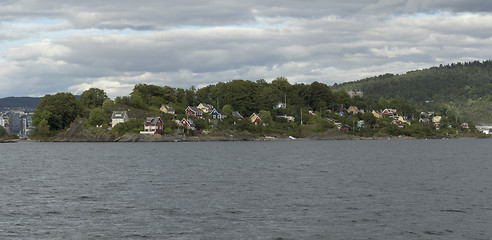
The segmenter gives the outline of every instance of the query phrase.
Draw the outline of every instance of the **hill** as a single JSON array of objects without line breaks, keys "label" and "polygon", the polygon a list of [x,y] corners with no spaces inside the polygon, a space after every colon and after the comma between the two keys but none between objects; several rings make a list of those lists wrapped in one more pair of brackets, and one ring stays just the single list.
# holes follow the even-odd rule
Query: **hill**
[{"label": "hill", "polygon": [[421,109],[431,111],[440,112],[458,121],[470,121],[476,124],[492,124],[492,60],[481,62],[478,61],[465,63],[458,63],[420,70],[412,71],[400,75],[386,74],[357,81],[340,84],[335,84],[332,88],[336,90],[343,90],[347,91],[351,90],[363,92],[365,96],[370,95],[376,95],[388,98],[398,97],[402,97],[415,104]]},{"label": "hill", "polygon": [[0,109],[9,108],[28,108],[35,109],[37,106],[41,98],[31,97],[8,97],[6,98],[0,98]]}]

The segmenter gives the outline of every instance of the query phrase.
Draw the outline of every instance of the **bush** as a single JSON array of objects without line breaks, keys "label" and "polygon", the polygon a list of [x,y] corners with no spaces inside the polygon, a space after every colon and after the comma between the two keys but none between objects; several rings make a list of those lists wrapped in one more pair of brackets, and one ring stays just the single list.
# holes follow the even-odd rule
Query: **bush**
[{"label": "bush", "polygon": [[116,132],[119,136],[123,135],[127,133],[138,133],[143,130],[143,124],[142,122],[135,119],[131,119],[130,121],[123,123],[118,124],[114,126],[111,130],[111,131]]}]

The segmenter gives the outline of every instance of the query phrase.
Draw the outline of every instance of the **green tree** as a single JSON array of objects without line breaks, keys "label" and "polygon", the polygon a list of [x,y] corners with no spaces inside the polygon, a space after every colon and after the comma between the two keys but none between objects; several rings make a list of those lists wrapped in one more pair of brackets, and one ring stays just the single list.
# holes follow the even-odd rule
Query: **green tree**
[{"label": "green tree", "polygon": [[233,116],[232,115],[233,110],[231,105],[227,104],[223,106],[222,109],[223,112],[226,113],[229,118]]},{"label": "green tree", "polygon": [[261,117],[261,122],[268,125],[271,124],[273,119],[270,112],[265,110],[260,110],[259,113],[260,119]]},{"label": "green tree", "polygon": [[63,129],[69,126],[79,115],[81,111],[80,103],[73,94],[69,93],[58,93],[54,95],[47,94],[40,101],[37,108],[32,117],[34,126],[38,127],[42,120],[46,120],[50,131],[58,131]]},{"label": "green tree", "polygon": [[104,101],[108,99],[107,95],[104,90],[96,88],[90,88],[82,93],[80,96],[80,100],[83,106],[87,107],[90,109],[97,107],[101,107],[103,105]]},{"label": "green tree", "polygon": [[52,133],[48,124],[48,120],[46,119],[42,119],[37,125],[33,133],[33,137],[39,137],[44,138],[49,137],[53,134]]},{"label": "green tree", "polygon": [[90,113],[89,117],[87,121],[90,126],[103,125],[103,122],[104,124],[106,119],[105,116],[105,111],[101,108],[94,108]]}]

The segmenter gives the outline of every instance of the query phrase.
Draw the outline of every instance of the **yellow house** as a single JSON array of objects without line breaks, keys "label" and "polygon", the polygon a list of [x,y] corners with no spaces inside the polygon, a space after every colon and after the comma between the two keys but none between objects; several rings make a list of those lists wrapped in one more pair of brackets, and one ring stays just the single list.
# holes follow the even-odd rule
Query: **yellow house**
[{"label": "yellow house", "polygon": [[382,118],[382,115],[379,113],[373,110],[372,113],[374,116],[374,117],[378,118]]},{"label": "yellow house", "polygon": [[126,122],[130,120],[128,115],[127,112],[128,111],[113,111],[112,117],[112,127],[120,123],[122,123]]},{"label": "yellow house", "polygon": [[171,114],[175,114],[175,110],[171,105],[163,104],[162,103],[160,110],[165,113]]},{"label": "yellow house", "polygon": [[358,112],[358,108],[355,106],[350,106],[347,110],[348,113],[352,114],[356,114]]},{"label": "yellow house", "polygon": [[410,125],[411,123],[407,120],[405,119],[401,116],[399,116],[398,120],[402,122]]},{"label": "yellow house", "polygon": [[211,105],[209,104],[201,103],[196,107],[205,113],[211,113],[215,108]]},{"label": "yellow house", "polygon": [[255,113],[254,113],[250,116],[250,120],[253,125],[257,125],[261,120],[261,118]]},{"label": "yellow house", "polygon": [[440,116],[435,116],[432,118],[432,122],[435,123],[439,123],[441,121],[442,117]]}]

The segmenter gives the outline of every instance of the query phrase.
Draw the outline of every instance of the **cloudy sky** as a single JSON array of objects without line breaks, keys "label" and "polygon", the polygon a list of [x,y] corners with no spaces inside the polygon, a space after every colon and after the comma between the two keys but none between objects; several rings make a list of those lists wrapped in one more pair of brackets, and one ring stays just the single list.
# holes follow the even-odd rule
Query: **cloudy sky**
[{"label": "cloudy sky", "polygon": [[68,92],[78,94],[91,87],[103,88],[111,97],[128,95],[136,83],[143,83],[184,88],[199,87],[235,79],[264,80],[270,81],[279,76],[287,77],[291,83],[309,83],[316,81],[330,85],[386,73],[398,73],[450,63],[492,59],[492,0],[352,0],[348,1],[322,0],[301,1],[291,0],[260,0],[238,1],[212,0],[183,0],[179,1],[157,0],[136,1],[132,0],[45,0],[2,0],[0,11],[0,97],[15,96],[42,96],[49,93]]}]

